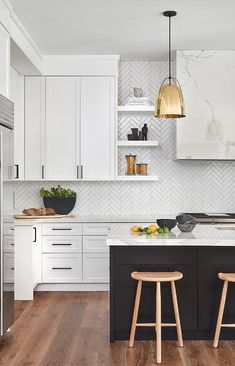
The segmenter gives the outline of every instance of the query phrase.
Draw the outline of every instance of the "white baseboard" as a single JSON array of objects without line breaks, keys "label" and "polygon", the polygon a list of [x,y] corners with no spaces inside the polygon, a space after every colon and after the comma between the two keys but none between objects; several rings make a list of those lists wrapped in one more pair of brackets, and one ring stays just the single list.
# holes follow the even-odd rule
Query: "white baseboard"
[{"label": "white baseboard", "polygon": [[85,283],[77,284],[78,283],[70,284],[62,284],[56,283],[58,284],[38,284],[34,290],[35,291],[109,291],[109,284],[83,284]]}]

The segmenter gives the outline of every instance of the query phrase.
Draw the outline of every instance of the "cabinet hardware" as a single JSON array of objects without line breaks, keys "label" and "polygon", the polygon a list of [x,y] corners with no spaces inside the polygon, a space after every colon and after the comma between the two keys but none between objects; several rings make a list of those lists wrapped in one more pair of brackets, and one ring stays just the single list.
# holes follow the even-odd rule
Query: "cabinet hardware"
[{"label": "cabinet hardware", "polygon": [[83,165],[81,165],[81,179],[83,179]]},{"label": "cabinet hardware", "polygon": [[14,228],[10,228],[11,231],[14,231]]},{"label": "cabinet hardware", "polygon": [[44,165],[42,165],[42,179],[44,179]]},{"label": "cabinet hardware", "polygon": [[16,244],[12,243],[9,245],[13,246]]},{"label": "cabinet hardware", "polygon": [[14,267],[11,267],[11,270],[14,270]]},{"label": "cabinet hardware", "polygon": [[53,231],[62,231],[63,230],[70,231],[73,229],[71,228],[52,228]]},{"label": "cabinet hardware", "polygon": [[34,238],[33,242],[36,242],[37,240],[37,232],[36,227],[33,227],[34,231]]},{"label": "cabinet hardware", "polygon": [[15,179],[19,179],[19,164],[15,164],[16,170],[16,172]]},{"label": "cabinet hardware", "polygon": [[79,179],[79,165],[77,165],[77,179]]},{"label": "cabinet hardware", "polygon": [[52,267],[52,270],[70,270],[73,268],[71,267]]},{"label": "cabinet hardware", "polygon": [[53,246],[70,246],[73,244],[69,243],[52,243]]}]

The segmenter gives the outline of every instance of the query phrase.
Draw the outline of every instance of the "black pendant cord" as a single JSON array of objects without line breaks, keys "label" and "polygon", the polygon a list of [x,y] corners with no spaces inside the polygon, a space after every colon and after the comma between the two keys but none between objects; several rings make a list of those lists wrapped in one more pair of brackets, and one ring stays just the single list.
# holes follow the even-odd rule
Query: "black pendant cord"
[{"label": "black pendant cord", "polygon": [[169,83],[171,86],[171,77],[172,79],[171,72],[171,15],[169,18]]}]

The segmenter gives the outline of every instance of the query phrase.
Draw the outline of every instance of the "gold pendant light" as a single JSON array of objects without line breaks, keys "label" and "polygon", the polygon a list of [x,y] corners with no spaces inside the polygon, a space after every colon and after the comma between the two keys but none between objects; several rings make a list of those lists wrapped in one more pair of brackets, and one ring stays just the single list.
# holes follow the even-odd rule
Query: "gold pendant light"
[{"label": "gold pendant light", "polygon": [[162,118],[168,118],[172,119],[185,117],[185,112],[183,96],[182,92],[181,87],[177,79],[171,75],[171,18],[177,14],[175,11],[166,11],[162,14],[169,18],[169,76],[163,80],[159,92],[157,99],[155,111],[155,117]]}]

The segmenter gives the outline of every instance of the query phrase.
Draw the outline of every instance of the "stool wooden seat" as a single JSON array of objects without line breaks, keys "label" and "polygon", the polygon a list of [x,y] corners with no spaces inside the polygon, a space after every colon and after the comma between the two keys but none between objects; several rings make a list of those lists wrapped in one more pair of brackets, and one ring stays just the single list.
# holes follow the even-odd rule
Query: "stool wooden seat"
[{"label": "stool wooden seat", "polygon": [[132,278],[136,280],[138,280],[150,282],[167,282],[179,280],[183,278],[183,277],[182,273],[178,272],[132,272],[131,275]]},{"label": "stool wooden seat", "polygon": [[235,273],[219,273],[218,276],[221,280],[232,282],[235,282]]},{"label": "stool wooden seat", "polygon": [[219,279],[223,280],[224,282],[223,288],[222,291],[220,304],[217,321],[215,335],[213,345],[216,348],[218,345],[221,328],[222,327],[235,327],[235,324],[228,323],[224,324],[222,322],[225,305],[228,287],[228,283],[231,282],[235,282],[235,273],[219,273],[218,275]]},{"label": "stool wooden seat", "polygon": [[[129,342],[129,347],[133,347],[135,337],[136,327],[155,327],[156,335],[156,359],[158,364],[162,363],[161,362],[161,327],[176,327],[177,331],[178,343],[179,347],[183,347],[182,331],[181,328],[177,297],[175,283],[175,281],[179,280],[183,278],[183,274],[179,272],[132,272],[131,275],[132,278],[138,281],[136,293],[135,303],[133,313],[132,323]],[[137,323],[140,300],[141,296],[142,282],[156,282],[156,322],[152,323]],[[176,323],[162,323],[161,316],[161,282],[171,282],[171,288],[173,305]]]}]

